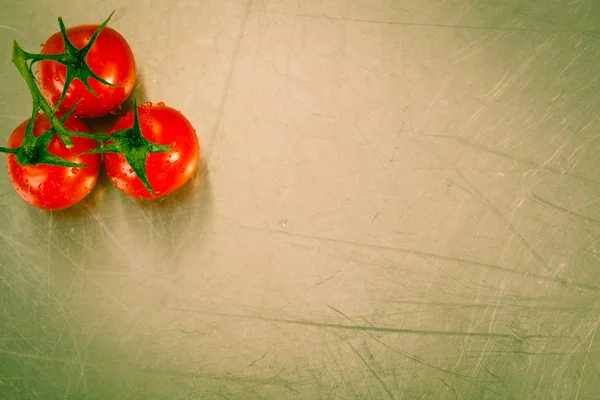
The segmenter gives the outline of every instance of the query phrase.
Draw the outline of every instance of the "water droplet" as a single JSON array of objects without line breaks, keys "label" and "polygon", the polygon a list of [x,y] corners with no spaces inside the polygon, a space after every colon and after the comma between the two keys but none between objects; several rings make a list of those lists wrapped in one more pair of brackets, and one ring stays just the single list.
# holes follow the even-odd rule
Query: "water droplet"
[{"label": "water droplet", "polygon": [[60,82],[60,78],[57,74],[55,77],[54,75],[54,80],[58,82],[59,80]]},{"label": "water droplet", "polygon": [[71,93],[72,89],[72,88],[70,85],[67,89],[67,94],[70,93]]},{"label": "water droplet", "polygon": [[71,173],[75,175],[79,172],[79,168],[74,167],[72,168],[71,169]]},{"label": "water droplet", "polygon": [[132,168],[130,168],[129,171],[130,174],[133,174],[134,172]]},{"label": "water droplet", "polygon": [[43,48],[45,46],[45,42],[43,42],[40,44],[40,48]]},{"label": "water droplet", "polygon": [[161,102],[157,103],[157,106],[160,107],[164,107],[165,105],[165,103],[164,102]]},{"label": "water droplet", "polygon": [[141,106],[143,108],[148,108],[153,106],[153,103],[148,101],[148,102],[143,103]]}]

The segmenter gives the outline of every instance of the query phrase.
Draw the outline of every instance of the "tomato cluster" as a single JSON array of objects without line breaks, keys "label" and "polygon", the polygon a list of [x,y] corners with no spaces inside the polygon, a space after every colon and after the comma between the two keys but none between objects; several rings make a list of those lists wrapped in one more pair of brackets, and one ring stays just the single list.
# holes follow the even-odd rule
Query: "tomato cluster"
[{"label": "tomato cluster", "polygon": [[[178,189],[195,174],[201,152],[196,133],[190,122],[178,111],[161,103],[146,103],[138,106],[135,96],[136,65],[132,50],[123,35],[107,26],[112,14],[100,25],[80,25],[67,29],[59,17],[60,30],[45,41],[39,54],[26,53],[14,41],[13,48],[13,61],[31,92],[33,103],[32,116],[17,126],[8,139],[7,147],[0,147],[0,152],[8,153],[6,163],[11,183],[20,197],[32,206],[50,210],[63,209],[78,203],[92,191],[96,183],[102,162],[115,187],[133,198],[149,199],[162,197]],[[97,118],[116,112],[133,93],[133,109],[120,118],[105,135],[91,134],[81,118]],[[34,77],[32,71],[33,63],[38,68]]]}]

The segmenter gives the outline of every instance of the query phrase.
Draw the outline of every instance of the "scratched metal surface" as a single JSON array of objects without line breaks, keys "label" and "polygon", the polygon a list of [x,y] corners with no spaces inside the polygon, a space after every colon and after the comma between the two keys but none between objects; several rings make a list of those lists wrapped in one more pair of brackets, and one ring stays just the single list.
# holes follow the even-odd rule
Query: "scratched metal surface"
[{"label": "scratched metal surface", "polygon": [[384,0],[327,1],[303,0],[107,1],[100,3],[30,0],[26,3],[0,0],[0,119],[2,142],[29,111],[29,96],[9,58],[12,38],[31,51],[57,29],[56,17],[62,14],[68,25],[100,21],[113,9],[118,10],[111,25],[126,35],[138,60],[143,100],[162,101],[183,111],[197,128],[206,166],[189,186],[165,201],[142,203],[128,199],[103,179],[88,200],[68,212],[43,212],[26,206],[14,193],[5,172],[0,177],[0,399],[472,399],[591,399],[600,391],[600,296],[600,147],[598,113],[600,86],[600,3],[593,0],[562,1]]}]

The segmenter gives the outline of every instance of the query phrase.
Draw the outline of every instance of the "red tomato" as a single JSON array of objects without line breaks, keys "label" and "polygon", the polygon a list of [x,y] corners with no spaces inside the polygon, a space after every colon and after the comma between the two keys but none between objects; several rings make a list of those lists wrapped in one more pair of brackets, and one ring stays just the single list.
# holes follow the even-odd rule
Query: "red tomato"
[{"label": "red tomato", "polygon": [[[89,84],[99,97],[94,96],[84,85],[80,80],[76,79],[70,84],[65,98],[61,104],[59,111],[65,112],[69,109],[80,99],[82,100],[73,113],[74,116],[89,118],[105,115],[119,108],[132,92],[135,83],[136,69],[133,53],[125,39],[116,31],[109,27],[104,27],[88,54],[86,60],[91,70],[106,81],[118,86],[112,87],[102,83],[92,77],[88,79]],[[49,103],[54,106],[58,103],[63,91],[66,75],[66,67],[55,61],[42,60],[38,64],[38,78],[41,91]],[[74,46],[80,49],[87,44],[99,25],[82,25],[66,29],[67,35]],[[53,35],[42,45],[41,54],[60,54],[64,52],[64,42],[61,35],[58,31]]]},{"label": "red tomato", "polygon": [[[198,141],[195,130],[190,123],[180,112],[161,103],[154,105],[147,103],[138,108],[139,118],[142,135],[148,140],[159,144],[168,145],[175,144],[172,148],[166,152],[152,153],[147,156],[145,165],[149,183],[154,191],[154,199],[164,196],[179,188],[190,179],[197,169],[200,151]],[[123,155],[114,153],[104,153],[104,160],[105,167],[115,186],[131,197],[143,199],[152,199],[151,195],[128,163]],[[116,131],[131,128],[134,122],[133,110],[124,116],[108,131],[109,135]]]},{"label": "red tomato", "polygon": [[[22,166],[16,160],[16,156],[12,154],[7,154],[7,167],[11,182],[19,196],[29,204],[42,209],[54,210],[66,208],[75,204],[87,196],[92,190],[96,183],[99,171],[101,157],[97,154],[92,154],[77,156],[77,154],[96,148],[97,144],[94,140],[85,138],[73,137],[74,147],[67,149],[56,134],[47,148],[50,153],[73,162],[87,164],[86,168],[77,168],[40,164],[33,166]],[[29,118],[14,129],[8,141],[8,148],[17,148],[22,144]],[[38,114],[34,124],[34,136],[38,137],[52,127],[51,123],[44,114]],[[89,132],[88,128],[79,119],[70,116],[64,124],[66,128],[78,132]]]}]

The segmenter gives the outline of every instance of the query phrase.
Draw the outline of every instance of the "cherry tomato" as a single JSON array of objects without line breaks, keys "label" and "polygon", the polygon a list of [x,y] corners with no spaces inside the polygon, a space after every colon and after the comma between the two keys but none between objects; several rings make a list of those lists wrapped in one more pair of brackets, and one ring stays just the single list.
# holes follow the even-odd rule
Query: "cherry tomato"
[{"label": "cherry tomato", "polygon": [[[106,26],[97,38],[87,55],[86,60],[91,70],[105,80],[117,86],[111,87],[93,78],[89,78],[88,82],[98,97],[91,93],[80,80],[76,79],[70,84],[65,98],[61,104],[59,110],[66,113],[79,99],[83,99],[74,111],[72,115],[85,118],[102,116],[116,110],[128,97],[131,93],[135,84],[136,68],[133,54],[126,40],[115,30]],[[66,73],[66,67],[55,61],[42,60],[38,64],[37,73],[41,91],[47,100],[52,106],[56,106],[62,94],[65,83]],[[87,44],[99,25],[81,25],[66,29],[67,35],[74,46],[80,49]],[[64,42],[61,35],[58,31],[50,37],[42,46],[41,54],[62,54],[64,50]]]},{"label": "cherry tomato", "polygon": [[[72,137],[74,147],[67,149],[56,134],[47,148],[50,153],[76,163],[88,164],[86,168],[78,168],[41,164],[34,166],[23,166],[18,163],[14,154],[8,154],[6,163],[11,182],[17,193],[22,199],[31,205],[43,209],[54,210],[67,208],[79,202],[91,192],[97,181],[101,158],[99,154],[92,154],[77,156],[77,154],[96,148],[98,143],[91,139],[76,137]],[[8,148],[17,148],[22,144],[29,118],[14,129],[8,141]],[[38,114],[34,123],[34,137],[39,136],[51,128],[51,123],[44,114]],[[71,116],[64,123],[64,127],[77,132],[89,132],[88,128],[79,120]]]},{"label": "cherry tomato", "polygon": [[[195,130],[190,123],[180,112],[161,103],[154,105],[147,103],[138,108],[140,126],[143,137],[150,141],[159,144],[168,145],[175,144],[172,148],[166,152],[152,153],[147,156],[145,165],[149,183],[154,191],[154,198],[162,197],[178,189],[192,177],[197,168],[200,152],[198,139]],[[115,153],[104,153],[104,162],[106,170],[116,187],[131,197],[143,199],[152,199],[151,195],[128,163],[123,155]],[[108,131],[109,135],[116,131],[131,128],[134,122],[133,110],[124,116]]]}]

